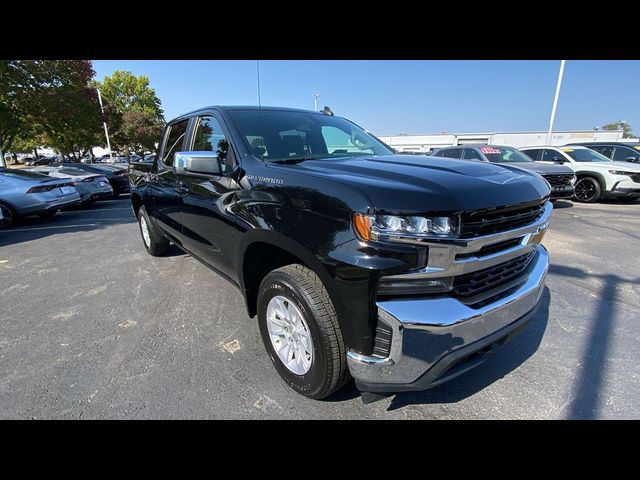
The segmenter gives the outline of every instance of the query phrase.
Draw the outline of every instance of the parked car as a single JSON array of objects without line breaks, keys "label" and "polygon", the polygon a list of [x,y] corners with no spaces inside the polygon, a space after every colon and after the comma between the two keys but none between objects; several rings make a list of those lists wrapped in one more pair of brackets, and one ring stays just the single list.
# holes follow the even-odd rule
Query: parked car
[{"label": "parked car", "polygon": [[551,199],[557,199],[574,197],[574,185],[576,181],[576,175],[569,167],[561,165],[547,165],[534,162],[531,158],[513,147],[507,146],[479,144],[441,148],[432,155],[438,157],[458,158],[470,160],[476,160],[513,166],[535,172],[543,177],[551,185]]},{"label": "parked car", "polygon": [[154,154],[148,154],[144,156],[144,159],[140,160],[143,162],[152,163],[155,161],[156,155]]},{"label": "parked car", "polygon": [[31,166],[39,166],[48,165],[52,163],[56,162],[60,160],[60,156],[44,156],[36,158],[30,157],[25,160],[25,164]]},{"label": "parked car", "polygon": [[129,182],[126,169],[115,167],[109,164],[89,164],[66,162],[68,163],[54,164],[52,166],[60,167],[75,168],[90,173],[104,175],[107,179],[113,190],[113,196],[116,197],[121,194],[129,191]]},{"label": "parked car", "polygon": [[10,226],[16,218],[24,216],[37,215],[44,217],[53,216],[60,209],[80,202],[80,196],[71,182],[66,179],[51,178],[47,176],[19,169],[0,168],[0,227]]},{"label": "parked car", "polygon": [[519,149],[537,162],[549,164],[558,163],[568,165],[577,175],[574,197],[577,201],[589,203],[596,202],[603,198],[618,198],[632,200],[640,198],[640,165],[627,162],[613,161],[595,151],[583,146],[562,147],[552,146],[523,147]]},{"label": "parked car", "polygon": [[344,386],[352,374],[365,402],[374,401],[380,392],[423,390],[459,376],[482,362],[488,355],[522,329],[535,313],[542,296],[549,260],[542,242],[553,209],[548,183],[535,173],[496,164],[394,154],[390,148],[352,122],[329,113],[281,108],[209,107],[175,118],[164,128],[156,163],[134,162],[129,165],[132,208],[138,221],[142,247],[151,255],[163,256],[172,242],[230,280],[244,297],[250,318],[256,316],[264,345],[278,374],[296,392],[315,399],[325,398]]},{"label": "parked car", "polygon": [[38,167],[28,170],[33,172],[42,174],[57,178],[68,179],[76,188],[81,198],[82,205],[90,205],[100,199],[111,198],[113,195],[113,190],[104,174],[93,174],[76,168],[66,167],[55,167],[49,166],[47,167]]},{"label": "parked car", "polygon": [[584,146],[593,150],[601,154],[614,161],[624,161],[636,163],[640,163],[640,144],[636,143],[614,142],[586,142],[582,143],[571,143],[566,146]]}]

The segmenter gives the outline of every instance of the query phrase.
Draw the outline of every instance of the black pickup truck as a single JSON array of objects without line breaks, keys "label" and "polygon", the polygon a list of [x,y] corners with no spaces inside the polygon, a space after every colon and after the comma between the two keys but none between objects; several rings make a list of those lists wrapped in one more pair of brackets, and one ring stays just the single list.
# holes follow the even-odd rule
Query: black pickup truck
[{"label": "black pickup truck", "polygon": [[193,111],[167,123],[157,157],[152,164],[132,163],[129,168],[132,205],[146,250],[155,257],[165,254],[171,241],[238,286],[245,299],[248,317],[256,317],[264,344],[279,374],[293,390],[317,400],[331,395],[353,377],[366,403],[389,393],[426,389],[452,379],[476,366],[524,326],[537,310],[548,268],[548,254],[540,243],[548,226],[552,208],[549,185],[538,175],[507,165],[394,154],[392,149],[352,122],[331,113],[267,107],[214,107]]}]

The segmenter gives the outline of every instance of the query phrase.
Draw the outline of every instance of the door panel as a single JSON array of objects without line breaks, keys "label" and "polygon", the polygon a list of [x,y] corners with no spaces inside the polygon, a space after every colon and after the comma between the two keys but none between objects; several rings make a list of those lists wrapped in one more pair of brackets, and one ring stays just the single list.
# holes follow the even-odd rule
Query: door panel
[{"label": "door panel", "polygon": [[179,175],[178,179],[184,188],[185,192],[182,198],[182,209],[183,239],[185,247],[213,267],[236,281],[237,250],[240,240],[240,233],[236,227],[235,217],[231,209],[236,200],[236,192],[240,188],[232,176],[237,166],[233,149],[228,140],[229,136],[222,128],[217,118],[212,115],[204,115],[197,119],[193,129],[194,134],[188,149],[192,151],[212,151],[216,153],[218,163],[224,170],[220,176],[206,175]]},{"label": "door panel", "polygon": [[157,171],[153,173],[150,182],[154,207],[155,218],[161,228],[175,241],[180,244],[182,243],[182,195],[179,180],[174,170],[173,163],[176,152],[182,150],[184,144],[188,122],[188,120],[184,120],[168,127],[163,149],[157,163]]}]

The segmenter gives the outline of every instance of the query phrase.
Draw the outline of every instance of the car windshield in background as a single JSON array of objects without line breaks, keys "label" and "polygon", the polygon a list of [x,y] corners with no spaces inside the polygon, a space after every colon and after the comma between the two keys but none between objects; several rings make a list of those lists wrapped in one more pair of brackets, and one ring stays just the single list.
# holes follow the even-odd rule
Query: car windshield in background
[{"label": "car windshield in background", "polygon": [[14,177],[24,179],[38,180],[42,180],[43,178],[47,178],[47,176],[41,174],[23,170],[11,169],[0,168],[0,174]]},{"label": "car windshield in background", "polygon": [[279,161],[372,155],[384,155],[393,154],[393,151],[367,132],[347,120],[338,117],[304,112],[264,110],[231,110],[229,114],[253,154],[264,161]]},{"label": "car windshield in background", "polygon": [[611,160],[603,155],[587,148],[583,149],[579,149],[563,148],[562,151],[564,152],[577,162],[610,162]]},{"label": "car windshield in background", "polygon": [[501,163],[506,162],[524,162],[529,163],[533,160],[527,156],[514,148],[504,147],[498,147],[489,146],[485,147],[480,147],[480,151],[487,157],[489,161]]}]

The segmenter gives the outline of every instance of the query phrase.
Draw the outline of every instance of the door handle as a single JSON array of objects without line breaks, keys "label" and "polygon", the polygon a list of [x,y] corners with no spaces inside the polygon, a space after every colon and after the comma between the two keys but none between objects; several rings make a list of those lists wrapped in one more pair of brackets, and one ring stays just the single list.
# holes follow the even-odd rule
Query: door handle
[{"label": "door handle", "polygon": [[180,194],[187,194],[189,191],[188,187],[183,184],[179,184],[175,187],[175,191]]}]

